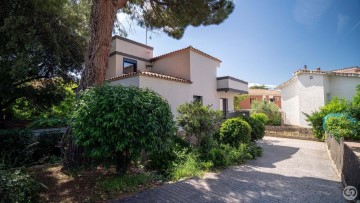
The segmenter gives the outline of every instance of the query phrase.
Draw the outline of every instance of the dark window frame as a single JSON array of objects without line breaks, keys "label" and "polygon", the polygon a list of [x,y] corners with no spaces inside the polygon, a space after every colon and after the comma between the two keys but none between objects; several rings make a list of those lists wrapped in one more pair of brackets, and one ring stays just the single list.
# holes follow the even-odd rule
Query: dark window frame
[{"label": "dark window frame", "polygon": [[[137,72],[137,60],[135,60],[127,58],[123,58],[123,73],[125,74],[133,72]],[[124,71],[126,70],[125,63],[132,64],[134,66],[134,70],[132,71]]]},{"label": "dark window frame", "polygon": [[198,95],[193,95],[193,100],[194,102],[197,101],[201,103],[202,105],[203,103],[203,97]]}]

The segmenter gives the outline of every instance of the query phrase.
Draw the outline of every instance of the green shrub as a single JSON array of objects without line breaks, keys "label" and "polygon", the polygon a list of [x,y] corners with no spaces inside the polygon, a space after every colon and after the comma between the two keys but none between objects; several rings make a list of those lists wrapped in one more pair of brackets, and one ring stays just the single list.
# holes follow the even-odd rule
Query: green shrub
[{"label": "green shrub", "polygon": [[251,138],[251,132],[252,130],[249,124],[245,121],[239,118],[233,118],[225,121],[222,125],[220,129],[220,137],[221,143],[228,144],[231,146],[236,147],[236,148],[240,146],[240,144],[244,143],[245,144],[249,143]]},{"label": "green shrub", "polygon": [[247,122],[250,125],[251,129],[251,141],[254,141],[259,140],[263,138],[265,134],[265,125],[260,121],[248,116],[240,116],[240,118]]},{"label": "green shrub", "polygon": [[214,169],[215,168],[223,168],[229,166],[246,162],[246,160],[251,159],[253,158],[249,152],[246,144],[242,144],[241,143],[239,147],[233,147],[227,144],[221,144],[221,145],[212,149],[209,154],[210,154],[210,159],[213,164]]},{"label": "green shrub", "polygon": [[278,106],[272,102],[262,101],[253,101],[251,105],[251,114],[258,113],[265,113],[268,118],[267,125],[273,125],[277,126],[281,125],[281,114],[280,110]]},{"label": "green shrub", "polygon": [[38,118],[36,119],[27,127],[34,129],[43,128],[51,128],[62,127],[67,126],[68,119],[66,118]]},{"label": "green shrub", "polygon": [[248,151],[255,160],[257,156],[258,157],[262,156],[263,151],[261,147],[256,145],[256,143],[254,142],[252,142],[248,144]]},{"label": "green shrub", "polygon": [[336,96],[333,100],[324,106],[319,109],[321,110],[313,112],[311,115],[304,113],[303,113],[307,118],[307,122],[309,122],[311,126],[314,133],[314,136],[319,139],[323,140],[325,132],[323,128],[323,118],[327,115],[333,113],[338,113],[345,112],[347,108],[348,104],[348,102],[344,99],[338,99]]},{"label": "green shrub", "polygon": [[269,120],[267,116],[265,115],[267,114],[261,113],[254,113],[250,115],[252,116],[251,117],[261,122],[265,125],[268,121]]},{"label": "green shrub", "polygon": [[30,163],[33,161],[32,158],[34,150],[36,146],[36,141],[32,134],[32,132],[28,130],[0,130],[0,167],[7,168],[19,167]]},{"label": "green shrub", "polygon": [[203,164],[199,161],[198,154],[192,152],[187,154],[186,153],[185,159],[184,161],[178,162],[179,163],[175,162],[173,164],[172,171],[170,172],[170,176],[171,180],[178,180],[182,178],[191,177],[197,176],[197,177],[201,176],[204,172],[202,165]]},{"label": "green shrub", "polygon": [[29,175],[18,170],[14,171],[0,171],[0,202],[20,202],[18,203],[27,202],[38,202],[39,198],[40,189],[41,189],[40,185],[29,176]]},{"label": "green shrub", "polygon": [[133,174],[133,175],[126,174],[123,176],[118,176],[107,178],[99,183],[100,188],[104,191],[111,194],[118,194],[122,192],[131,192],[135,190],[138,186],[148,186],[154,178],[152,174],[148,173],[141,173],[137,174]]},{"label": "green shrub", "polygon": [[166,100],[156,93],[150,90],[133,87],[103,85],[91,88],[83,92],[74,112],[72,118],[71,126],[76,139],[79,144],[84,147],[85,155],[89,156],[103,163],[116,164],[118,173],[122,173],[126,172],[131,161],[139,158],[142,149],[148,152],[159,151],[166,149],[169,145],[170,141],[175,135],[176,129],[170,107]]},{"label": "green shrub", "polygon": [[[355,96],[353,97],[350,105],[347,111],[349,115],[355,118],[360,121],[360,85],[357,86],[357,87]],[[360,131],[359,132],[360,134]]]},{"label": "green shrub", "polygon": [[194,136],[197,140],[197,146],[199,146],[203,139],[207,136],[211,136],[213,132],[217,130],[219,127],[223,118],[221,111],[216,111],[211,109],[211,106],[204,106],[199,102],[192,102],[190,103],[186,103],[179,106],[177,110],[178,112],[177,120],[177,124],[185,131],[185,134],[188,138]]},{"label": "green shrub", "polygon": [[332,136],[339,142],[342,139],[347,138],[356,139],[360,138],[357,134],[357,129],[359,126],[359,122],[354,122],[342,115],[343,116],[337,117],[331,117],[327,119],[326,124],[325,122],[327,132]]}]

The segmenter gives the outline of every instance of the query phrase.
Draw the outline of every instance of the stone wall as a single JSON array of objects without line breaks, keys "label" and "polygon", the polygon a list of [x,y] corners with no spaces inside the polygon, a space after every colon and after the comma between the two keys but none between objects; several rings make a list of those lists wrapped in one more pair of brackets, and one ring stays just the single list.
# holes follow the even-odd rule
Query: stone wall
[{"label": "stone wall", "polygon": [[326,133],[325,140],[332,159],[336,167],[338,173],[342,181],[345,186],[350,185],[356,187],[359,192],[360,190],[360,143],[350,142],[344,142],[342,141],[338,142],[332,137],[327,134]]},{"label": "stone wall", "polygon": [[294,126],[266,126],[265,130],[265,134],[268,136],[280,137],[291,138],[309,140],[317,140],[313,135],[311,128],[305,128]]}]

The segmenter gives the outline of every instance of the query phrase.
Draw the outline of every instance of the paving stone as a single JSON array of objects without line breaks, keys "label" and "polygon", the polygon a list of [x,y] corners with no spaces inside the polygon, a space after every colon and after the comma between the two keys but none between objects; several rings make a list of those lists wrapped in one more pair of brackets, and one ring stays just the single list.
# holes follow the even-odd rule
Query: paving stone
[{"label": "paving stone", "polygon": [[132,203],[139,202],[149,203],[175,202],[173,203],[188,202],[262,202],[266,203],[279,202],[313,202],[317,203],[340,202],[346,202],[342,195],[342,185],[328,156],[325,144],[320,142],[270,137],[266,137],[257,143],[263,147],[264,152],[262,157],[250,161],[246,164],[229,168],[217,173],[208,173],[202,178],[195,178],[161,186],[138,194],[123,200],[113,201],[117,202]]}]

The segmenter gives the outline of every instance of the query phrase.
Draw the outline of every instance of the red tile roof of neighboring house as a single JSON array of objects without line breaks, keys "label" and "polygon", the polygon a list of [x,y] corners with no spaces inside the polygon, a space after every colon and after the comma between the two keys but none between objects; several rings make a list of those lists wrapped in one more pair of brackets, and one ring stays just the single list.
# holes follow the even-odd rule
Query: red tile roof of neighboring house
[{"label": "red tile roof of neighboring house", "polygon": [[252,95],[265,96],[263,95],[272,96],[281,96],[280,92],[275,90],[258,89],[257,89],[249,89],[248,91],[249,93],[247,94]]},{"label": "red tile roof of neighboring house", "polygon": [[191,46],[181,49],[170,52],[153,58],[151,59],[150,60],[150,61],[154,61],[161,58],[171,55],[182,52],[182,51],[189,50],[193,51],[199,54],[209,58],[213,60],[217,61],[221,63],[222,61],[214,57]]},{"label": "red tile roof of neighboring house", "polygon": [[277,86],[275,89],[279,89],[294,81],[296,78],[296,76],[305,73],[321,75],[334,75],[339,76],[356,77],[360,77],[360,68],[356,66],[354,67],[339,69],[332,71],[328,71],[316,70],[300,69],[296,71],[293,75],[294,75],[292,78]]},{"label": "red tile roof of neighboring house", "polygon": [[151,72],[145,72],[138,70],[140,71],[134,72],[130,72],[132,73],[125,74],[118,76],[107,79],[105,80],[108,81],[114,81],[126,78],[138,76],[144,76],[157,78],[174,81],[185,83],[189,83],[187,84],[193,83],[189,80],[188,80],[176,77],[165,75],[157,73]]}]

